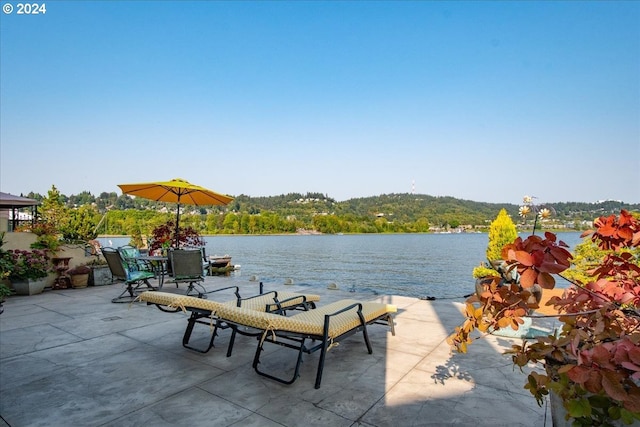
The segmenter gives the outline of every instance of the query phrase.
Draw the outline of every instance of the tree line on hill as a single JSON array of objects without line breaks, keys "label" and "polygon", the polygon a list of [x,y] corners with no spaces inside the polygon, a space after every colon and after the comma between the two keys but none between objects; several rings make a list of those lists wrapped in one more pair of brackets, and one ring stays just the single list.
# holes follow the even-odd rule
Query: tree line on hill
[{"label": "tree line on hill", "polygon": [[[258,197],[239,195],[228,206],[181,206],[181,225],[192,227],[201,234],[262,234],[295,233],[305,229],[323,233],[407,233],[437,231],[485,231],[501,209],[505,209],[515,222],[519,222],[518,205],[480,202],[444,197],[405,193],[356,198],[341,202],[321,193],[291,193],[276,196]],[[41,201],[46,207],[54,203],[69,220],[64,229],[78,238],[76,230],[85,230],[86,238],[90,238],[92,234],[125,235],[149,235],[153,229],[175,218],[177,205],[107,192],[95,196],[87,191],[68,196],[62,194],[53,186],[46,196],[30,193],[24,196]],[[566,202],[540,205],[553,211],[553,216],[541,225],[546,228],[576,230],[587,229],[595,217],[617,213],[622,209],[640,212],[640,204],[629,204],[616,201],[606,201],[597,203]]]}]

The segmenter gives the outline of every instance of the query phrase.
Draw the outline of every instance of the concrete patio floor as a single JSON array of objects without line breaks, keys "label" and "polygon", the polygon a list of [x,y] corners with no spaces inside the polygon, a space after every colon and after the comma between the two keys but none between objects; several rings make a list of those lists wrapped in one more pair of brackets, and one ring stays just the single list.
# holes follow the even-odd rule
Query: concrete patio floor
[{"label": "concrete patio floor", "polygon": [[[0,317],[0,406],[1,426],[291,426],[419,426],[434,425],[551,426],[551,417],[523,387],[526,377],[513,367],[508,357],[500,354],[513,340],[494,336],[473,344],[470,355],[452,354],[445,339],[461,321],[462,299],[427,301],[408,297],[380,296],[292,285],[265,285],[265,290],[282,290],[320,294],[322,304],[346,298],[377,300],[397,305],[395,337],[381,324],[369,327],[374,352],[368,355],[361,335],[355,335],[328,351],[321,388],[313,389],[319,354],[305,355],[300,377],[293,385],[284,385],[258,375],[251,367],[257,339],[240,335],[231,358],[225,356],[230,331],[222,331],[213,349],[204,355],[181,347],[187,316],[183,313],[166,313],[146,304],[114,304],[109,301],[123,289],[120,284],[80,289],[48,290],[37,296],[10,296]],[[294,361],[295,351],[271,345],[264,354],[264,369],[286,370]],[[244,297],[258,293],[258,283],[233,277],[207,277],[208,290],[238,284]],[[191,344],[206,345],[210,336],[210,327],[197,324]]]}]

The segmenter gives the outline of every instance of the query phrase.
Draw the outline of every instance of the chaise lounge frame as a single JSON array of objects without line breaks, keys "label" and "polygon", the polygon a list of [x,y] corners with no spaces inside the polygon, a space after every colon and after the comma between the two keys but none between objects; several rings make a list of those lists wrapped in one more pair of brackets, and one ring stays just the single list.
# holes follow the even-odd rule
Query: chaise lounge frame
[{"label": "chaise lounge frame", "polygon": [[[389,326],[391,334],[395,336],[395,327],[392,314],[397,311],[396,306],[377,302],[362,302],[354,300],[341,300],[322,307],[310,310],[316,303],[307,300],[308,295],[296,294],[290,298],[285,298],[289,293],[278,293],[274,291],[263,295],[222,303],[210,300],[159,292],[145,292],[139,298],[149,304],[163,304],[180,308],[191,313],[183,339],[183,346],[205,354],[212,348],[218,329],[231,328],[232,331],[227,350],[227,357],[231,356],[237,334],[258,337],[258,343],[252,365],[254,370],[260,375],[284,384],[292,384],[300,375],[300,369],[304,352],[308,354],[321,351],[316,372],[315,389],[320,388],[327,352],[341,341],[361,331],[369,354],[373,352],[367,329],[367,325],[380,324]],[[292,378],[283,378],[260,369],[260,359],[266,342],[298,351],[294,372]],[[212,336],[207,349],[198,349],[188,345],[191,334],[195,323],[204,323],[202,317],[209,317],[208,325],[213,326]],[[287,310],[304,310],[297,314],[285,316]]]},{"label": "chaise lounge frame", "polygon": [[[316,307],[316,303],[321,298],[314,294],[299,294],[291,292],[282,292],[272,291],[245,298],[241,298],[238,286],[230,286],[209,291],[205,297],[213,293],[232,289],[236,299],[224,302],[167,292],[143,292],[137,300],[155,305],[161,310],[167,312],[173,312],[181,310],[190,313],[182,341],[183,347],[202,353],[206,353],[212,348],[219,329],[226,329],[230,327],[219,319],[217,314],[221,308],[226,306],[235,307],[240,307],[259,312],[270,312],[285,316],[287,311],[298,310],[307,311]],[[189,344],[193,330],[196,324],[202,324],[213,328],[210,341],[206,347],[198,348]],[[231,356],[232,345],[227,350],[227,357]],[[254,337],[260,334],[255,332]]]},{"label": "chaise lounge frame", "polygon": [[[368,353],[372,354],[373,350],[368,336],[367,325],[382,324],[389,327],[391,332],[395,337],[395,328],[392,315],[397,310],[396,306],[374,302],[361,302],[353,300],[341,300],[323,307],[286,317],[267,312],[256,312],[245,308],[224,306],[217,313],[219,321],[223,321],[233,330],[226,356],[231,356],[236,334],[256,336],[256,332],[247,332],[244,328],[248,327],[257,330],[260,337],[253,360],[253,368],[260,375],[284,384],[292,384],[300,375],[303,353],[309,354],[320,351],[314,388],[320,388],[327,352],[339,342],[357,333],[362,332]],[[270,343],[298,351],[294,372],[291,378],[285,378],[260,370],[260,359],[265,343]],[[306,345],[310,341],[312,345]]]}]

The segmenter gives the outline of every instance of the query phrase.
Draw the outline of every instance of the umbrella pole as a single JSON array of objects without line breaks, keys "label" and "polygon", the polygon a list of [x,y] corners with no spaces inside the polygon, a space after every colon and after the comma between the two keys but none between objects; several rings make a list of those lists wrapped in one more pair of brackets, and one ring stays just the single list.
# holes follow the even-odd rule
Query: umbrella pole
[{"label": "umbrella pole", "polygon": [[175,248],[178,249],[179,249],[179,230],[180,210],[180,204],[178,200],[177,211],[176,227],[175,234]]}]

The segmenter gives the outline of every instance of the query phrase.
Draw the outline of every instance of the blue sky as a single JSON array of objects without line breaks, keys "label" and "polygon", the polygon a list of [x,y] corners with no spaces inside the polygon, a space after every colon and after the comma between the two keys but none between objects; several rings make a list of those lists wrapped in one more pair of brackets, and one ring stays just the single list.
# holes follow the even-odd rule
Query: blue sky
[{"label": "blue sky", "polygon": [[15,7],[12,13],[0,17],[0,191],[18,194],[32,191],[44,194],[54,185],[64,194],[120,192],[117,184],[181,178],[229,195],[269,196],[296,192],[320,192],[339,200],[390,193],[417,193],[489,202],[519,203],[526,193],[543,202],[615,200],[640,203],[640,2],[417,2],[299,2],[47,1],[45,15],[17,15],[17,1],[2,1]]}]

